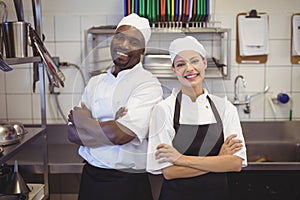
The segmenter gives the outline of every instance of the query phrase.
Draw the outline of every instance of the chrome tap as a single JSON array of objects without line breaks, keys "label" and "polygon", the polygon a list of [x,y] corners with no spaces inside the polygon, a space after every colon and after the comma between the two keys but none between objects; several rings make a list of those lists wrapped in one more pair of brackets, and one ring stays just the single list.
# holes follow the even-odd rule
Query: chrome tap
[{"label": "chrome tap", "polygon": [[243,87],[246,87],[246,82],[243,76],[242,75],[238,75],[235,79],[234,84],[234,97],[233,104],[236,106],[245,105],[245,108],[243,109],[244,113],[249,114],[251,110],[250,107],[251,98],[262,94],[267,93],[270,87],[268,86],[265,87],[264,91],[255,93],[256,94],[251,95],[247,95],[245,96],[245,100],[240,102],[238,95],[237,88],[237,82],[239,78],[242,79],[243,83]]},{"label": "chrome tap", "polygon": [[240,104],[237,90],[237,82],[239,78],[241,78],[243,82],[243,86],[245,89],[246,85],[246,82],[243,76],[242,75],[238,75],[235,79],[234,84],[234,100],[233,104],[235,105],[239,105]]},{"label": "chrome tap", "polygon": [[251,96],[250,95],[246,95],[245,98],[245,108],[243,109],[244,113],[249,114],[251,110],[250,108],[250,104]]},{"label": "chrome tap", "polygon": [[255,93],[256,94],[250,95],[246,95],[245,98],[245,103],[243,103],[247,106],[243,109],[244,111],[244,113],[249,114],[250,112],[250,106],[251,98],[259,95],[264,94],[268,92],[270,88],[271,87],[267,86],[264,88],[264,91]]}]

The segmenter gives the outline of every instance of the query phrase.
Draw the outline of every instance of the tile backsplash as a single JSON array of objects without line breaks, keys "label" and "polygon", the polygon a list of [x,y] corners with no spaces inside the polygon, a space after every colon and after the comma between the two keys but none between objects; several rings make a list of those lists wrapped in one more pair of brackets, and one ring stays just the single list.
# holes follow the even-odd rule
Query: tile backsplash
[{"label": "tile backsplash", "polygon": [[[211,0],[211,19],[220,22],[222,28],[231,28],[231,59],[230,80],[206,80],[211,91],[226,97],[230,100],[234,99],[233,86],[234,78],[241,73],[248,83],[245,89],[239,81],[239,96],[242,101],[247,94],[252,95],[263,91],[266,85],[270,86],[269,92],[263,95],[254,96],[251,100],[251,114],[245,114],[242,106],[238,107],[241,121],[258,121],[289,120],[292,111],[292,120],[300,120],[300,64],[292,65],[290,61],[291,31],[290,23],[292,14],[300,12],[300,0],[275,0],[271,2],[267,0],[239,1],[227,0],[225,5],[223,0]],[[123,15],[123,1],[113,0],[107,2],[92,0],[83,1],[75,0],[56,1],[42,1],[43,29],[46,38],[45,43],[51,55],[58,56],[61,62],[65,61],[79,66],[84,73],[85,69],[85,31],[89,28],[95,26],[117,24]],[[0,120],[20,121],[26,124],[41,124],[39,82],[36,86],[36,93],[32,92],[33,75],[32,64],[23,64],[21,65],[13,65],[14,71],[6,73],[0,71]],[[235,60],[236,34],[236,15],[241,12],[247,12],[254,8],[269,15],[269,39],[270,49],[267,64],[237,64]],[[84,82],[78,69],[74,66],[61,67],[66,77],[65,88],[54,89],[57,94],[50,94],[47,87],[48,81],[46,77],[46,102],[47,124],[63,124],[71,108],[77,104],[84,87]],[[278,104],[273,100],[280,91],[286,93],[292,98],[288,104]],[[32,23],[31,8],[31,1],[24,0],[26,19]],[[13,3],[6,0],[9,10],[9,21],[16,20]],[[153,42],[160,47],[169,46],[169,42],[164,38]]]}]

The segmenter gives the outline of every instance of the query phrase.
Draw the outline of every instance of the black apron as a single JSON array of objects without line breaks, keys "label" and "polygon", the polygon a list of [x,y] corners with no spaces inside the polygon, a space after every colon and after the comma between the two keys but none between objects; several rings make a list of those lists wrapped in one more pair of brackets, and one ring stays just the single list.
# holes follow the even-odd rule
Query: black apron
[{"label": "black apron", "polygon": [[[218,112],[214,104],[208,96],[207,97],[210,104],[217,123],[204,125],[193,125],[179,124],[181,100],[182,96],[182,92],[180,91],[177,96],[175,106],[174,116],[173,120],[175,132],[175,136],[173,140],[173,146],[181,153],[185,155],[196,156],[216,156],[219,152],[223,143],[224,143],[223,128],[222,122]],[[190,178],[181,178],[169,180],[164,179],[160,195],[160,200],[193,200],[197,199],[210,200],[225,200],[229,199],[229,191],[226,173],[213,173],[211,172],[206,174]]]}]

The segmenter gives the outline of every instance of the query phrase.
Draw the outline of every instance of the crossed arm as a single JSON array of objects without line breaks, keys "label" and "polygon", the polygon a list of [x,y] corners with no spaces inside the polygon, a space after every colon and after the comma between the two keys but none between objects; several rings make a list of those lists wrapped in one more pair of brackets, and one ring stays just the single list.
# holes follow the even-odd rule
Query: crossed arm
[{"label": "crossed arm", "polygon": [[180,154],[175,148],[169,145],[165,144],[161,144],[157,146],[156,159],[158,159],[160,163],[167,162],[173,163],[173,165],[163,169],[163,174],[166,179],[187,178],[201,175],[205,174],[209,172],[221,172],[236,171],[240,171],[242,166],[242,158],[232,155],[242,148],[241,140],[235,139],[236,135],[232,134],[225,140],[218,155],[216,156],[188,156]]},{"label": "crossed arm", "polygon": [[93,119],[91,112],[82,102],[81,107],[76,107],[72,110],[70,112],[68,116],[68,120],[70,123],[68,126],[68,138],[70,141],[79,145],[89,146],[93,147],[94,146],[99,146],[102,144],[109,145],[113,145],[117,144],[119,145],[127,143],[136,137],[135,136],[134,133],[130,130],[116,121],[119,118],[125,115],[127,111],[125,108],[121,108],[116,114],[116,119],[103,122]]}]

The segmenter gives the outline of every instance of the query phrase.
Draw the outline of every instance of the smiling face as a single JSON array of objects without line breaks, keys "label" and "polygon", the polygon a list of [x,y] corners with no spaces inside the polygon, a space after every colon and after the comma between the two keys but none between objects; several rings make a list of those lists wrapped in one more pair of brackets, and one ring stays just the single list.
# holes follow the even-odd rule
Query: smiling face
[{"label": "smiling face", "polygon": [[207,60],[201,57],[201,56],[198,52],[191,50],[187,50],[179,53],[176,56],[173,63],[173,71],[176,75],[182,86],[182,90],[192,90],[197,93],[202,91],[202,82],[205,76],[205,74],[204,70],[206,69],[207,65]]},{"label": "smiling face", "polygon": [[138,63],[140,62],[141,56],[144,52],[145,46],[145,41],[143,36],[141,32],[135,28],[131,26],[125,25],[119,27],[116,31],[111,43],[111,55],[117,71],[120,71],[125,69],[129,69],[133,67]]}]

